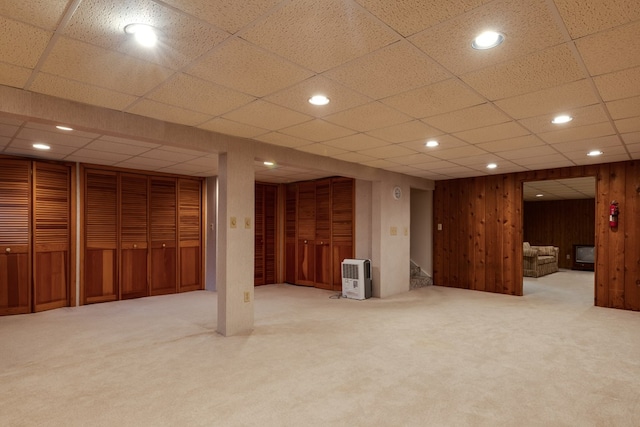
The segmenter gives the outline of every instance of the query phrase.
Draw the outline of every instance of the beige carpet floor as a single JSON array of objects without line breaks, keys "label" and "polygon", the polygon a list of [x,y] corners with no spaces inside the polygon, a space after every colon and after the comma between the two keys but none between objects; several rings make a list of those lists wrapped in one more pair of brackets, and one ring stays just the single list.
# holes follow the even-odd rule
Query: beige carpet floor
[{"label": "beige carpet floor", "polygon": [[593,273],[562,271],[543,278],[525,280],[525,297],[514,297],[439,287],[426,287],[390,298],[361,301],[329,298],[336,293],[287,285],[260,286],[255,293],[255,330],[250,335],[225,338],[216,334],[216,294],[204,291],[55,310],[36,314],[0,318],[0,426],[640,426],[640,313],[593,307]]}]

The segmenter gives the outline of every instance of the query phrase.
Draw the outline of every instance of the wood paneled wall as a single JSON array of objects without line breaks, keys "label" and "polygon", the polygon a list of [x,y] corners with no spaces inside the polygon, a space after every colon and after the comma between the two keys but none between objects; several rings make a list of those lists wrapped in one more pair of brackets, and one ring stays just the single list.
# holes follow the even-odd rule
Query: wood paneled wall
[{"label": "wood paneled wall", "polygon": [[[536,201],[524,202],[524,219],[523,223],[524,229],[523,240],[528,242],[532,245],[551,245],[559,247],[559,267],[569,269],[573,267],[573,244],[580,244],[595,245],[595,199],[579,199],[572,200]],[[568,254],[571,259],[566,259]]]},{"label": "wood paneled wall", "polygon": [[[523,222],[522,182],[529,181],[596,176],[595,242],[596,246],[595,301],[597,306],[640,310],[640,183],[640,161],[626,162],[555,169],[436,182],[434,197],[434,283],[438,285],[516,295],[522,295],[522,252]],[[619,227],[612,230],[608,224],[608,205],[614,199],[620,203]],[[442,224],[442,230],[438,230],[438,224]]]}]

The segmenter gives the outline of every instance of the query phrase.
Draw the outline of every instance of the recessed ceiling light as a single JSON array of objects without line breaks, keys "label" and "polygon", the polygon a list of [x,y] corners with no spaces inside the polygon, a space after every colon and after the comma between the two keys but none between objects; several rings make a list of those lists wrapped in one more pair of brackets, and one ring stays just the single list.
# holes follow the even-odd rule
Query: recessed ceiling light
[{"label": "recessed ceiling light", "polygon": [[269,161],[265,161],[262,163],[266,166],[274,166],[274,162]]},{"label": "recessed ceiling light", "polygon": [[603,154],[603,152],[599,150],[593,150],[586,154],[589,156],[594,157],[599,156]]},{"label": "recessed ceiling light", "polygon": [[321,106],[326,105],[330,102],[329,98],[323,95],[315,95],[310,98],[309,98],[308,102],[314,105]]},{"label": "recessed ceiling light", "polygon": [[479,50],[484,50],[493,48],[501,44],[504,40],[504,35],[500,33],[493,31],[485,31],[476,37],[472,43],[472,48]]},{"label": "recessed ceiling light", "polygon": [[435,140],[429,140],[431,141],[427,141],[425,145],[426,147],[430,147],[431,148],[439,146],[439,142]]},{"label": "recessed ceiling light", "polygon": [[59,125],[55,127],[57,128],[57,129],[65,131],[71,131],[74,129],[72,128],[67,126]]},{"label": "recessed ceiling light", "polygon": [[573,120],[573,117],[572,117],[568,115],[558,115],[560,116],[556,116],[552,121],[553,124],[560,124],[567,123]]},{"label": "recessed ceiling light", "polygon": [[540,193],[541,194],[536,194],[535,197],[539,197],[537,198],[542,197],[544,196],[544,195]]},{"label": "recessed ceiling light", "polygon": [[495,163],[491,163],[486,166],[489,169],[495,169],[497,168],[497,164]]},{"label": "recessed ceiling light", "polygon": [[124,29],[127,34],[133,34],[136,41],[140,44],[145,47],[152,47],[156,44],[157,40],[157,36],[153,28],[150,25],[135,23],[127,25]]},{"label": "recessed ceiling light", "polygon": [[36,143],[32,145],[35,149],[42,150],[49,150],[51,147],[49,145],[41,143]]}]

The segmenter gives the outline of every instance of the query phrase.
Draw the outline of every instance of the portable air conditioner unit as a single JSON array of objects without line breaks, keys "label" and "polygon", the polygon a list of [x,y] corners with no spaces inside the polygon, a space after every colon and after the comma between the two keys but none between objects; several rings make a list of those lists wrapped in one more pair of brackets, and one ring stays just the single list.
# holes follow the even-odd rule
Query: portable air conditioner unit
[{"label": "portable air conditioner unit", "polygon": [[346,259],[341,263],[342,271],[342,297],[347,298],[361,300],[371,297],[372,284],[371,273],[371,264],[370,260],[351,259]]}]

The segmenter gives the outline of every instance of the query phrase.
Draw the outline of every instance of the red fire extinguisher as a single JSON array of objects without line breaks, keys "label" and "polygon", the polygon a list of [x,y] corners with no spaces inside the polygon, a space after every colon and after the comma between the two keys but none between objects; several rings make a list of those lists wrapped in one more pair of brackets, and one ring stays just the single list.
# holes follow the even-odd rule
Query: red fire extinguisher
[{"label": "red fire extinguisher", "polygon": [[618,217],[619,213],[618,202],[614,200],[614,201],[611,202],[609,210],[609,224],[611,228],[616,228],[618,225]]}]

